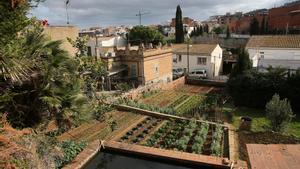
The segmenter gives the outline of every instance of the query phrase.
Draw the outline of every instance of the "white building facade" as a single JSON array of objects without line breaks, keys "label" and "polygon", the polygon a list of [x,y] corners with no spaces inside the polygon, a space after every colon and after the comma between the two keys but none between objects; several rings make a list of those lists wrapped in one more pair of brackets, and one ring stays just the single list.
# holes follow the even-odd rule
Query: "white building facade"
[{"label": "white building facade", "polygon": [[300,68],[300,35],[283,35],[281,36],[255,36],[251,37],[246,47],[248,51],[250,59],[251,59],[254,67],[261,69],[265,69],[271,66],[274,67],[278,67],[295,70]]},{"label": "white building facade", "polygon": [[113,52],[114,51],[113,48],[116,47],[125,47],[127,43],[126,39],[121,36],[114,36],[112,37],[104,37],[90,38],[90,39],[87,44],[88,48],[88,55],[93,56],[97,56],[97,57],[106,55]]},{"label": "white building facade", "polygon": [[173,68],[182,68],[190,72],[197,69],[201,69],[206,70],[208,78],[213,78],[217,76],[220,76],[222,72],[223,55],[223,51],[221,47],[217,44],[196,44],[190,45],[188,50],[188,48],[186,44],[184,45],[174,45],[173,48]]}]

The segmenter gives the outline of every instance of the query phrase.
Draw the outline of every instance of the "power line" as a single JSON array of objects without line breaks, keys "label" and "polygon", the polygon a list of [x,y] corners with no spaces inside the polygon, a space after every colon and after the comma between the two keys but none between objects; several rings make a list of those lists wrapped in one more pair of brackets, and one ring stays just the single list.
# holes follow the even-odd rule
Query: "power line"
[{"label": "power line", "polygon": [[138,14],[135,15],[139,17],[139,24],[141,27],[142,23],[142,16],[145,15],[150,14],[150,12],[146,12],[142,13],[141,12],[140,10]]}]

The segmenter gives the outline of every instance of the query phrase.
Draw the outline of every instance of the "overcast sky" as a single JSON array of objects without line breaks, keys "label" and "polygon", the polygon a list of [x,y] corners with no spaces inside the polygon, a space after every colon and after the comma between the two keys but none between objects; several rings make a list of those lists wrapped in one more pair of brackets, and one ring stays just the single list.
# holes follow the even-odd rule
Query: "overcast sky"
[{"label": "overcast sky", "polygon": [[[85,28],[93,26],[127,25],[137,25],[139,21],[135,15],[137,14],[139,10],[151,13],[143,16],[143,24],[159,24],[171,20],[172,17],[175,17],[176,6],[180,4],[183,12],[183,16],[188,16],[197,20],[204,20],[213,15],[224,14],[227,12],[234,12],[241,11],[246,12],[254,9],[265,8],[269,8],[280,5],[291,0],[70,0],[69,8],[70,24]],[[31,11],[31,15],[35,16],[39,19],[47,19],[51,25],[66,25],[66,17],[65,0],[46,0],[46,2],[39,4],[39,6]]]}]

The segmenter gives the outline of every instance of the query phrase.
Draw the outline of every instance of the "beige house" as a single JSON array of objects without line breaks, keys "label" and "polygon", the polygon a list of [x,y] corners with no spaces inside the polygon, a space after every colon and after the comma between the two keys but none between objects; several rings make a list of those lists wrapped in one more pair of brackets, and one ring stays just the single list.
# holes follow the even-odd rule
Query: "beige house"
[{"label": "beige house", "polygon": [[75,56],[76,50],[76,48],[72,47],[72,46],[67,40],[67,38],[71,38],[72,40],[76,40],[76,39],[79,35],[79,31],[77,27],[73,26],[45,26],[44,29],[44,33],[52,40],[60,40],[64,43],[62,43],[62,48],[67,51],[68,51],[71,56]]},{"label": "beige house", "polygon": [[147,49],[142,46],[138,47],[131,47],[129,45],[124,48],[119,48],[115,47],[115,56],[101,57],[101,59],[107,66],[109,73],[109,77],[118,77],[124,80],[134,80],[140,85],[146,85],[151,83],[162,82],[168,82],[172,81],[172,48],[157,47],[159,48],[151,48]]},{"label": "beige house", "polygon": [[188,46],[187,44],[180,44],[178,45],[173,45],[173,67],[176,68],[180,68],[184,69],[188,72],[198,69],[206,70],[208,78],[213,78],[217,76],[220,76],[222,72],[223,55],[223,51],[221,47],[217,44],[192,44]]}]

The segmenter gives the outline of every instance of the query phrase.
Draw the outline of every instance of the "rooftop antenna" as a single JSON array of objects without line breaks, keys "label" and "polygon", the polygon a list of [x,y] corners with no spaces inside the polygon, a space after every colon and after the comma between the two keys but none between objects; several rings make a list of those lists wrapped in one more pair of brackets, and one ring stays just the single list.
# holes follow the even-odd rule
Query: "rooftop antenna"
[{"label": "rooftop antenna", "polygon": [[135,15],[139,17],[139,24],[141,27],[142,23],[142,16],[145,15],[150,14],[150,12],[146,12],[142,13],[140,10],[138,14]]},{"label": "rooftop antenna", "polygon": [[69,2],[71,1],[67,0],[65,1],[66,9],[67,23],[68,26],[69,24],[69,17],[68,10]]}]

